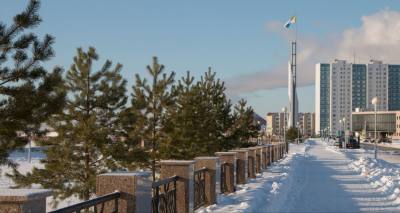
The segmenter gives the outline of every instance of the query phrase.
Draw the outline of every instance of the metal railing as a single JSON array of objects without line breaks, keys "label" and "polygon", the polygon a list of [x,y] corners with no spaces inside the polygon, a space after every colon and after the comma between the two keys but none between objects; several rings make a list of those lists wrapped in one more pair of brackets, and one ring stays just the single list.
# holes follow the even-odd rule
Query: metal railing
[{"label": "metal railing", "polygon": [[196,209],[204,205],[205,205],[206,198],[205,191],[205,177],[207,170],[204,166],[203,168],[198,170],[194,171],[194,209]]},{"label": "metal railing", "polygon": [[166,178],[164,179],[153,183],[152,186],[152,193],[153,191],[152,200],[152,212],[155,213],[175,213],[176,211],[176,198],[177,188],[176,183],[179,178],[178,176],[172,176],[174,177]]},{"label": "metal railing", "polygon": [[[234,167],[232,163],[229,163],[225,162],[221,164],[221,189],[221,193],[225,193],[229,191],[228,186],[228,177],[231,184],[233,184],[234,180],[234,175],[228,174],[235,172],[233,171]],[[235,190],[234,188],[233,190]]]},{"label": "metal railing", "polygon": [[51,211],[48,213],[71,213],[75,212],[79,213],[83,210],[89,210],[93,209],[92,212],[97,213],[103,213],[106,202],[113,201],[114,201],[114,207],[112,211],[109,212],[112,213],[117,213],[118,211],[118,199],[120,198],[121,194],[120,192],[115,192],[113,193],[112,193],[101,196],[82,202],[63,208],[58,209],[58,210]]}]

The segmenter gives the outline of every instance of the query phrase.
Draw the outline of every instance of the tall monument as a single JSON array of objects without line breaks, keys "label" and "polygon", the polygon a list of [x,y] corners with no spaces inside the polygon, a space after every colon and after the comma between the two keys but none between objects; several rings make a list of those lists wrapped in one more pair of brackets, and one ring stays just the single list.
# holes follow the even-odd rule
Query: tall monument
[{"label": "tall monument", "polygon": [[[288,70],[288,85],[289,107],[289,114],[288,127],[296,127],[298,116],[298,103],[296,85],[297,59],[296,61],[297,47],[297,28],[296,26],[295,41],[291,42],[291,59],[289,63]],[[297,16],[292,16],[289,20],[289,21],[283,26],[288,29],[291,25],[295,24],[297,20]]]},{"label": "tall monument", "polygon": [[289,114],[288,127],[296,127],[296,125],[298,117],[298,100],[296,86],[296,73],[297,69],[296,64],[296,52],[297,52],[296,48],[297,46],[296,42],[292,42],[291,49],[291,61],[289,62],[288,71],[288,86],[289,106]]}]

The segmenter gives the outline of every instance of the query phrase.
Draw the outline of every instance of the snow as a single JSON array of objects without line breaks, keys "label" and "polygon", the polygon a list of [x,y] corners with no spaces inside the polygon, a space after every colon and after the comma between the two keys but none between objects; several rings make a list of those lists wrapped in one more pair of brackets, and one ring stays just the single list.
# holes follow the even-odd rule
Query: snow
[{"label": "snow", "polygon": [[[19,164],[18,171],[24,174],[30,171],[35,167],[39,168],[43,168],[43,164],[39,161],[46,156],[40,148],[33,148],[31,155],[31,162],[28,161],[28,149],[23,149],[15,151],[10,154],[10,159]],[[11,187],[15,186],[14,182],[4,174],[13,172],[9,167],[4,166],[0,167],[0,191],[5,192],[9,191]],[[57,208],[53,208],[53,204],[54,200],[51,196],[46,198],[47,207],[47,211],[53,210],[64,207],[77,203],[81,201],[78,197],[73,196],[62,201],[58,203]],[[33,185],[32,187],[34,190],[32,191],[40,191],[40,185]],[[16,191],[12,190],[16,193],[20,193],[22,191]]]},{"label": "snow", "polygon": [[246,184],[237,186],[237,192],[226,195],[218,195],[218,204],[196,210],[200,213],[217,212],[400,212],[400,170],[398,166],[383,160],[376,161],[370,158],[372,152],[361,149],[357,150],[344,150],[338,149],[317,139],[311,139],[300,145],[291,145],[289,155],[273,165],[255,179]]},{"label": "snow", "polygon": [[291,169],[291,164],[296,160],[292,160],[304,154],[306,146],[302,145],[291,144],[289,149],[290,151],[288,156],[273,164],[267,171],[257,175],[257,179],[248,179],[248,184],[238,185],[236,192],[226,195],[218,195],[217,200],[217,204],[211,206],[199,208],[197,211],[198,213],[219,212],[265,212],[270,203],[268,200],[276,200],[272,202],[279,202],[278,197],[285,196],[289,189],[289,185],[285,184],[286,179],[290,178],[289,174]]}]

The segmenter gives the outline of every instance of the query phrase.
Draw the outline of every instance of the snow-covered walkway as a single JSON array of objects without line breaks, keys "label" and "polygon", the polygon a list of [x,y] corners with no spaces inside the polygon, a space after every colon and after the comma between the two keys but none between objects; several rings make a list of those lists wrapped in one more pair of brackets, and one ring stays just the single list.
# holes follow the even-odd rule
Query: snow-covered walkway
[{"label": "snow-covered walkway", "polygon": [[367,179],[349,167],[351,160],[346,157],[343,153],[337,152],[327,147],[319,141],[309,140],[304,157],[298,159],[295,166],[289,175],[293,176],[290,180],[292,181],[289,193],[284,193],[288,196],[280,198],[286,200],[285,204],[286,205],[274,210],[284,212],[358,212],[362,211],[367,212],[400,212],[399,206],[395,200],[376,189]]},{"label": "snow-covered walkway", "polygon": [[[396,178],[400,175],[397,170],[389,169],[394,175],[390,177],[386,175],[383,179],[378,174],[382,169],[377,167],[368,159],[355,160],[347,154],[328,146],[319,140],[309,140],[303,145],[292,145],[290,155],[274,165],[256,179],[247,184],[238,186],[238,192],[228,195],[219,195],[218,204],[198,210],[201,212],[323,212],[400,212],[399,201],[400,190]],[[384,183],[392,178],[392,184]],[[369,174],[365,170],[372,166]],[[379,177],[384,181],[375,181]],[[391,167],[388,163],[384,167]]]}]

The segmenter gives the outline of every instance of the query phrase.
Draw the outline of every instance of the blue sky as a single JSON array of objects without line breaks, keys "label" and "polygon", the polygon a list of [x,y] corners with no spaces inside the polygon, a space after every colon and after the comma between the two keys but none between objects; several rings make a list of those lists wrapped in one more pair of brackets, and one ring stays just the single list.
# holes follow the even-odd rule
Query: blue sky
[{"label": "blue sky", "polygon": [[[294,14],[298,15],[299,51],[326,39],[339,39],[346,30],[360,27],[364,24],[360,17],[372,15],[382,10],[399,11],[400,5],[399,1],[319,1],[315,0],[303,1],[234,1],[230,0],[206,1],[172,1],[84,1],[72,0],[64,1],[48,0],[42,2],[40,13],[44,21],[35,31],[40,34],[48,33],[56,37],[55,49],[56,57],[47,64],[48,68],[59,65],[67,69],[71,63],[77,47],[95,46],[102,62],[107,59],[124,64],[123,74],[131,86],[134,73],[144,74],[146,65],[150,63],[152,56],[158,56],[160,61],[169,70],[173,70],[181,77],[188,69],[196,76],[200,76],[210,66],[214,68],[220,78],[226,81],[233,101],[243,96],[261,116],[270,111],[277,111],[287,103],[287,90],[284,85],[267,86],[259,85],[256,89],[244,90],[236,82],[247,85],[269,83],[268,72],[281,72],[285,76],[287,72],[286,65],[289,55],[289,40],[284,36],[286,32],[276,28]],[[314,88],[310,79],[299,90],[300,111],[314,111]],[[10,23],[11,17],[25,7],[26,1],[3,0],[0,10],[0,21]],[[311,75],[312,67],[299,65],[298,75]],[[257,78],[258,72],[265,78],[254,83],[252,79]],[[321,57],[321,60],[333,60],[335,55]],[[317,55],[312,60],[319,60]],[[276,24],[275,28],[267,27]]]}]

